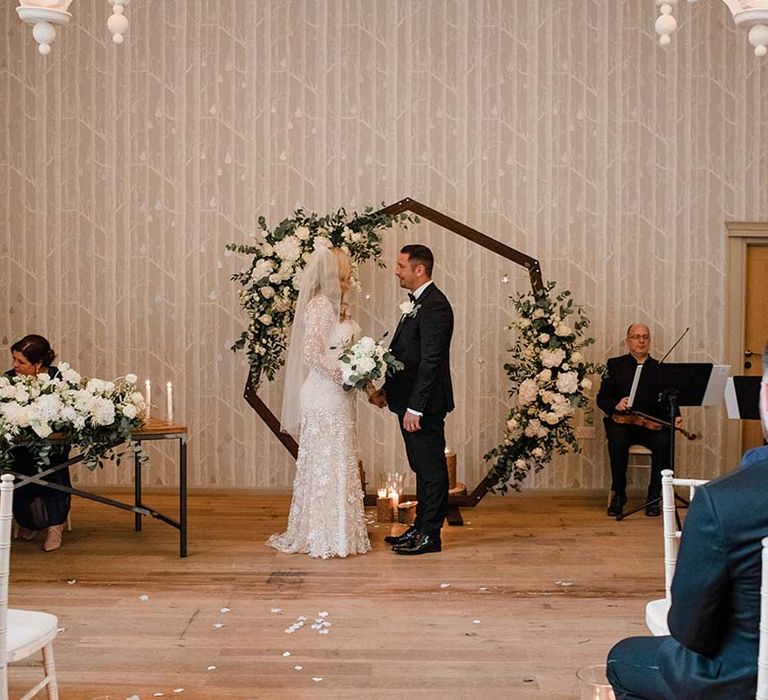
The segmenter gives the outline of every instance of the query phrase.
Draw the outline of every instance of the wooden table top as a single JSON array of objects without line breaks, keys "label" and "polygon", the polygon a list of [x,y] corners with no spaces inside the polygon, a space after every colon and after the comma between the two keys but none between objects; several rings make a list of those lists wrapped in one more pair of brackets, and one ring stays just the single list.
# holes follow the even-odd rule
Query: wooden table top
[{"label": "wooden table top", "polygon": [[164,434],[180,434],[187,433],[187,426],[162,419],[151,417],[143,426],[132,431],[132,436],[142,436]]}]

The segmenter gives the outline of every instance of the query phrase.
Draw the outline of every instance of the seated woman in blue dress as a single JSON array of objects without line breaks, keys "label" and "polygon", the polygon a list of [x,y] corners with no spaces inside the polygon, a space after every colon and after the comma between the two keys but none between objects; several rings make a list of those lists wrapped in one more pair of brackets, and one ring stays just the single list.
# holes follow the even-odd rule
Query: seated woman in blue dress
[{"label": "seated woman in blue dress", "polygon": [[[14,519],[20,528],[19,535],[22,539],[33,540],[39,530],[45,530],[46,535],[43,547],[44,551],[52,551],[60,548],[64,529],[70,508],[71,495],[36,484],[27,484],[16,489],[14,493],[13,506]],[[34,375],[47,372],[52,378],[58,374],[58,369],[52,364],[56,355],[46,338],[39,335],[28,335],[11,345],[13,367],[5,376]],[[30,476],[45,470],[48,466],[36,464],[34,456],[28,448],[20,446],[12,450],[13,460],[12,468],[14,472]],[[69,459],[69,445],[54,445],[49,453],[50,465],[55,465]],[[45,481],[71,487],[69,468],[67,467],[44,478]]]}]

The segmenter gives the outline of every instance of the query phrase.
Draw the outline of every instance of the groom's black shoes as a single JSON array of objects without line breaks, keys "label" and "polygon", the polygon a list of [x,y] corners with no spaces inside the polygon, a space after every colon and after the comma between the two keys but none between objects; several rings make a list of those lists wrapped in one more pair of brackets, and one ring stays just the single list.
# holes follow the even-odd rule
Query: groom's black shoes
[{"label": "groom's black shoes", "polygon": [[419,532],[414,526],[410,526],[405,532],[398,536],[386,536],[384,539],[385,542],[392,545],[401,545],[410,543],[415,539]]},{"label": "groom's black shoes", "polygon": [[403,544],[394,546],[392,550],[398,554],[407,555],[417,555],[441,551],[441,542],[439,536],[429,535],[419,532],[410,542]]}]

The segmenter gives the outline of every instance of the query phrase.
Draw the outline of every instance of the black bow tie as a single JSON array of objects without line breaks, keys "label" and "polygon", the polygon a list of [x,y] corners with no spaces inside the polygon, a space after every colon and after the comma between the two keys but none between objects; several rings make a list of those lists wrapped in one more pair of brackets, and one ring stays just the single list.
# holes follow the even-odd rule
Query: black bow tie
[{"label": "black bow tie", "polygon": [[415,295],[413,293],[409,292],[408,295],[408,297],[410,301],[415,303],[416,299]]}]

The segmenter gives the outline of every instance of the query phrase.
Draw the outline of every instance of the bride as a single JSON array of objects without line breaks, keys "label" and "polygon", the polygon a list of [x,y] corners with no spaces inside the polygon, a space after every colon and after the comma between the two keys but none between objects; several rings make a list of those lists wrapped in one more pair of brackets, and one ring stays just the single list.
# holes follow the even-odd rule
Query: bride
[{"label": "bride", "polygon": [[310,257],[302,277],[288,353],[280,429],[298,438],[299,445],[292,500],[286,533],[269,537],[267,545],[286,553],[306,553],[313,557],[324,558],[366,553],[370,548],[364,515],[363,495],[358,468],[354,406],[354,392],[345,392],[342,385],[339,357],[341,348],[351,344],[360,327],[349,318],[345,296],[350,287],[352,268],[348,256],[339,248],[317,247]]}]

